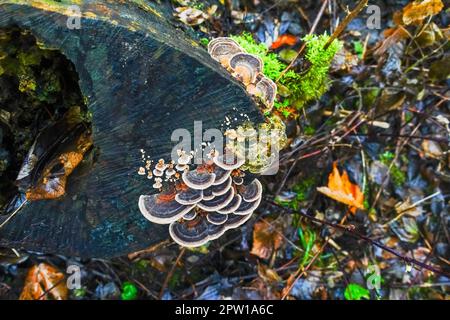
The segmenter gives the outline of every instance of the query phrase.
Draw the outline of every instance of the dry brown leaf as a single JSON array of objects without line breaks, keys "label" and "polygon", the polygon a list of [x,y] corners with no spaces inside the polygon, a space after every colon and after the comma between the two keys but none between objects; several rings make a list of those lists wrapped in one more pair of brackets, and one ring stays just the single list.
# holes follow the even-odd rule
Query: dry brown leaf
[{"label": "dry brown leaf", "polygon": [[25,284],[19,299],[22,300],[49,300],[50,298],[54,300],[66,300],[68,296],[68,290],[65,281],[65,276],[55,268],[45,263],[39,263],[41,264],[32,266],[29,270],[25,280]]},{"label": "dry brown leaf", "polygon": [[341,176],[338,169],[336,163],[333,163],[333,171],[330,173],[327,187],[318,187],[317,189],[318,191],[335,200],[345,204],[350,207],[350,211],[354,214],[356,213],[356,209],[363,209],[364,196],[360,189],[358,185],[350,182],[348,175],[345,170]]},{"label": "dry brown leaf", "polygon": [[271,257],[272,253],[280,247],[283,239],[281,234],[276,225],[271,226],[266,221],[260,221],[255,223],[253,233],[253,244],[252,249],[250,253],[259,257],[263,259],[267,259]]},{"label": "dry brown leaf", "polygon": [[405,25],[416,24],[420,23],[426,18],[438,14],[444,7],[444,6],[441,0],[425,0],[423,1],[414,1],[408,4],[403,10],[402,21]]}]

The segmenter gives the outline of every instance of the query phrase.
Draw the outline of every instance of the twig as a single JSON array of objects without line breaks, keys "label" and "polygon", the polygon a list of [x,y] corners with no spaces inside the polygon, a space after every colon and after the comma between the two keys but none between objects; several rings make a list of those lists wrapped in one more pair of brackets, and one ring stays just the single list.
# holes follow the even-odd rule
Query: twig
[{"label": "twig", "polygon": [[369,0],[361,0],[357,5],[344,19],[338,26],[331,36],[327,42],[324,47],[324,50],[328,49],[328,47],[332,44],[335,39],[337,39],[347,26],[364,8],[367,4]]},{"label": "twig", "polygon": [[176,268],[180,261],[186,250],[186,249],[187,248],[183,247],[180,252],[175,262],[164,281],[159,295],[159,299],[161,299],[168,284]]},{"label": "twig", "polygon": [[449,277],[450,275],[444,271],[437,269],[434,267],[427,264],[421,262],[415,259],[404,256],[393,249],[386,246],[381,243],[355,231],[353,226],[347,226],[336,224],[323,220],[313,217],[301,211],[296,211],[289,208],[284,207],[268,199],[266,202],[288,212],[301,215],[301,216],[318,223],[320,223],[336,229],[338,229],[354,237],[365,241],[383,250],[384,250],[401,259],[407,263],[415,265],[428,270],[435,273]]},{"label": "twig", "polygon": [[382,227],[385,227],[401,218],[404,215],[409,211],[412,209],[416,208],[417,206],[418,205],[432,198],[441,194],[440,190],[416,202],[404,209],[399,212],[398,211],[398,215],[389,221],[382,225]]},{"label": "twig", "polygon": [[22,202],[18,208],[13,212],[0,224],[0,228],[1,228],[7,224],[20,210],[28,201],[26,200]]},{"label": "twig", "polygon": [[[306,47],[306,42],[304,42],[298,51],[296,55],[289,64],[281,73],[279,77],[277,78],[276,82],[278,82],[286,73],[293,65],[297,59]],[[310,34],[314,33],[315,30],[323,14],[325,9],[328,2],[328,0],[324,0],[318,14],[317,15],[315,20],[308,34],[310,35]]]}]

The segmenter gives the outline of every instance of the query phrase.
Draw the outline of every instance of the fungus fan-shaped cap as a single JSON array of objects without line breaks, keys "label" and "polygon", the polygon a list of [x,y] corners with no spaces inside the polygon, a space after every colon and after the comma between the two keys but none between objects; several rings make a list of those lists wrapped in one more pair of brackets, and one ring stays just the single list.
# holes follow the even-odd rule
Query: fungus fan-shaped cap
[{"label": "fungus fan-shaped cap", "polygon": [[224,194],[213,198],[214,199],[208,200],[204,200],[198,203],[197,204],[198,207],[203,210],[209,212],[214,212],[223,208],[229,204],[233,199],[234,195],[234,190],[235,189],[231,188]]},{"label": "fungus fan-shaped cap", "polygon": [[209,223],[209,230],[208,228],[209,237],[208,235],[209,240],[214,240],[218,238],[224,234],[226,230],[225,223],[223,224],[213,224]]},{"label": "fungus fan-shaped cap", "polygon": [[248,202],[244,200],[243,200],[238,208],[234,212],[234,214],[239,215],[246,215],[250,214],[255,210],[256,210],[259,205],[261,201],[261,197],[259,197],[259,198],[252,202]]},{"label": "fungus fan-shaped cap", "polygon": [[164,171],[158,170],[160,169],[155,168],[153,171],[153,175],[156,177],[160,177],[164,175]]},{"label": "fungus fan-shaped cap", "polygon": [[218,41],[218,42],[213,43],[209,50],[211,57],[221,63],[224,67],[228,68],[231,58],[235,55],[243,51],[241,47],[237,43],[233,41],[221,41],[223,42]]},{"label": "fungus fan-shaped cap", "polygon": [[263,102],[268,108],[272,108],[274,103],[277,92],[277,85],[270,79],[264,76],[262,76],[256,84],[253,90],[249,91],[252,94],[257,96],[261,98]]},{"label": "fungus fan-shaped cap", "polygon": [[263,62],[258,56],[246,53],[237,53],[230,59],[229,64],[231,68],[234,72],[235,76],[245,84],[247,85],[255,82],[259,73],[262,72],[263,66]]},{"label": "fungus fan-shaped cap", "polygon": [[189,164],[191,160],[191,156],[185,153],[187,152],[183,151],[180,156],[177,160],[178,165],[182,166],[187,165]]},{"label": "fungus fan-shaped cap", "polygon": [[188,167],[190,166],[186,165],[177,164],[175,167],[176,170],[181,172],[182,171],[186,171],[190,168]]},{"label": "fungus fan-shaped cap", "polygon": [[182,190],[178,191],[176,195],[175,196],[175,200],[179,203],[185,205],[190,205],[195,204],[199,202],[203,199],[203,192],[204,191],[190,188],[183,188]]},{"label": "fungus fan-shaped cap", "polygon": [[194,209],[190,211],[183,216],[183,219],[187,221],[191,221],[195,219],[197,215],[197,213]]},{"label": "fungus fan-shaped cap", "polygon": [[214,183],[215,179],[215,174],[204,171],[201,172],[197,170],[192,170],[194,171],[187,171],[183,172],[182,177],[183,182],[189,187],[193,189],[199,190],[203,190],[209,187]]},{"label": "fungus fan-shaped cap", "polygon": [[141,212],[144,217],[148,220],[155,223],[160,224],[168,224],[172,222],[177,220],[193,209],[195,205],[188,205],[190,206],[183,205],[174,200],[175,198],[166,194],[157,194],[153,195],[141,195],[139,199],[138,205]]},{"label": "fungus fan-shaped cap", "polygon": [[[216,44],[221,43],[229,44],[236,47],[240,48],[239,44],[236,41],[229,37],[219,37],[212,39],[208,44],[208,53],[212,54],[211,53],[213,48]],[[242,52],[242,47],[241,50]]]},{"label": "fungus fan-shaped cap", "polygon": [[258,179],[254,179],[251,183],[245,186],[241,186],[239,189],[239,193],[242,197],[244,201],[249,202],[253,202],[262,196],[262,185]]},{"label": "fungus fan-shaped cap", "polygon": [[202,245],[206,243],[210,240],[214,240],[221,236],[225,231],[225,225],[215,225],[208,223],[207,219],[200,216],[198,216],[191,221],[176,221],[170,224],[169,229],[169,233],[172,239],[177,243],[185,247],[197,247]]},{"label": "fungus fan-shaped cap", "polygon": [[214,185],[210,188],[212,188],[212,194],[215,196],[219,196],[224,194],[231,188],[232,184],[232,179],[231,177],[227,177],[229,178],[224,182],[223,183],[218,185]]},{"label": "fungus fan-shaped cap", "polygon": [[244,180],[243,177],[237,176],[236,176],[231,179],[233,179],[233,183],[236,185],[238,185],[238,186],[243,184]]},{"label": "fungus fan-shaped cap", "polygon": [[231,173],[231,170],[226,170],[218,166],[215,166],[214,170],[214,174],[216,175],[215,181],[214,181],[213,185],[217,185],[221,184],[227,180]]},{"label": "fungus fan-shaped cap", "polygon": [[239,157],[229,153],[224,154],[226,155],[218,155],[214,157],[213,156],[213,161],[216,165],[225,170],[231,171],[237,169],[242,166],[245,162],[245,160]]},{"label": "fungus fan-shaped cap", "polygon": [[220,214],[215,212],[211,212],[206,215],[207,219],[211,224],[218,225],[224,224],[227,220],[228,219],[228,215]]},{"label": "fungus fan-shaped cap", "polygon": [[213,186],[212,186],[208,188],[204,190],[203,191],[203,200],[210,200],[214,198],[215,197],[213,193]]},{"label": "fungus fan-shaped cap", "polygon": [[193,220],[189,221],[176,221],[170,224],[169,229],[169,233],[172,239],[177,243],[183,246],[188,247],[195,247],[200,246],[204,244],[208,241],[208,223],[202,217],[197,216]]},{"label": "fungus fan-shaped cap", "polygon": [[246,222],[250,219],[252,215],[251,214],[243,215],[230,214],[229,216],[228,214],[228,219],[225,224],[225,228],[228,229],[226,230],[236,228],[240,226]]},{"label": "fungus fan-shaped cap", "polygon": [[240,205],[242,201],[242,197],[238,194],[235,194],[231,202],[226,206],[219,210],[217,210],[218,213],[223,214],[228,214],[232,213],[239,208]]}]

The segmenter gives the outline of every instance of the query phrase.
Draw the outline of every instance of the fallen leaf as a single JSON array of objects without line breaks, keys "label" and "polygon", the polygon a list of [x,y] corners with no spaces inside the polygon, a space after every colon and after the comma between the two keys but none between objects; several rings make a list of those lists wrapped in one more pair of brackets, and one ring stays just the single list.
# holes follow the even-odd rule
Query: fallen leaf
[{"label": "fallen leaf", "polygon": [[350,182],[348,175],[346,171],[341,175],[337,167],[336,163],[333,163],[333,171],[330,173],[327,187],[318,187],[317,189],[318,191],[335,200],[350,206],[350,211],[354,214],[356,213],[356,209],[363,209],[364,196],[360,189],[358,185]]},{"label": "fallen leaf", "polygon": [[55,268],[45,263],[39,263],[41,264],[32,266],[29,270],[25,280],[25,284],[19,299],[22,300],[49,300],[49,298],[56,300],[66,300],[68,296],[68,290],[65,281],[64,274],[60,272]]},{"label": "fallen leaf", "polygon": [[441,0],[426,0],[422,1],[414,1],[410,3],[403,9],[402,22],[406,25],[421,23],[425,18],[438,14],[442,10],[444,6]]},{"label": "fallen leaf", "polygon": [[261,221],[256,223],[255,222],[253,233],[253,244],[251,254],[255,255],[263,259],[267,259],[270,258],[274,250],[276,250],[281,246],[282,242],[282,236],[279,230],[277,230],[278,225],[269,225],[268,222]]},{"label": "fallen leaf", "polygon": [[280,36],[272,43],[271,48],[271,49],[275,49],[279,48],[284,45],[292,46],[296,44],[298,40],[298,39],[296,36],[288,34],[284,34]]}]

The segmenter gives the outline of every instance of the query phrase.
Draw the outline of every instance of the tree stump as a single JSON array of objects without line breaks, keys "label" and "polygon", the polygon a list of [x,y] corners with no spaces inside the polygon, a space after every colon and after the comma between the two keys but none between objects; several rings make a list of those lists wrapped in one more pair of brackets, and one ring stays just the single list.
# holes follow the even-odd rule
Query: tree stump
[{"label": "tree stump", "polygon": [[139,195],[153,193],[152,183],[144,177],[137,175],[137,169],[142,165],[140,149],[145,149],[152,159],[169,158],[174,144],[171,140],[172,130],[183,127],[193,133],[194,121],[202,121],[204,129],[220,127],[226,117],[235,118],[237,114],[246,114],[252,121],[262,122],[262,115],[243,87],[236,81],[195,42],[169,24],[155,6],[145,1],[72,1],[81,8],[80,30],[67,28],[70,1],[39,1],[7,0],[0,2],[0,28],[15,26],[29,31],[44,45],[61,51],[74,65],[79,77],[79,86],[91,113],[94,145],[96,150],[95,159],[90,163],[82,163],[69,177],[65,195],[59,199],[34,201],[24,206],[14,218],[0,230],[0,246],[85,257],[113,257],[144,248],[168,238],[167,227],[150,223],[140,213],[138,207]]}]

